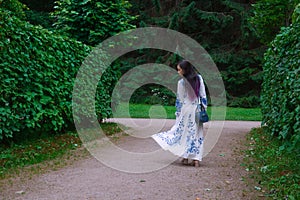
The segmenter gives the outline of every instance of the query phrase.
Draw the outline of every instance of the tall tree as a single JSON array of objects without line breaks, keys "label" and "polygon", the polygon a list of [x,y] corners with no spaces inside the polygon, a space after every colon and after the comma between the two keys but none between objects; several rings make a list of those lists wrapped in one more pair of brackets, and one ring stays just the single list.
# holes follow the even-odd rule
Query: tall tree
[{"label": "tall tree", "polygon": [[[264,50],[256,35],[252,26],[248,20],[251,14],[251,6],[252,2],[248,0],[239,1],[231,0],[215,0],[203,1],[181,0],[174,1],[172,0],[161,1],[157,0],[148,0],[144,1],[136,0],[131,0],[133,7],[132,9],[139,17],[137,26],[156,26],[168,28],[178,31],[187,35],[199,42],[210,54],[214,60],[222,74],[225,84],[229,101],[229,105],[236,106],[250,107],[259,105],[259,98],[261,79],[261,68],[260,64]],[[175,61],[164,55],[159,58],[169,64]],[[152,52],[151,56],[156,56]]]},{"label": "tall tree", "polygon": [[258,0],[253,6],[254,8],[253,13],[254,15],[251,20],[260,39],[264,44],[269,44],[275,37],[279,32],[281,27],[286,27],[291,24],[292,14],[295,7],[300,1],[300,0]]}]

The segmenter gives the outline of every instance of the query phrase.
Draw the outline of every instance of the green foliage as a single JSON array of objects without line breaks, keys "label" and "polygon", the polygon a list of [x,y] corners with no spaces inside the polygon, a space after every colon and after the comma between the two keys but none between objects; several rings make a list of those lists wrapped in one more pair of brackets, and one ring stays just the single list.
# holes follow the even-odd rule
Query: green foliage
[{"label": "green foliage", "polygon": [[267,125],[271,133],[284,141],[284,145],[283,147],[292,145],[291,148],[297,148],[300,152],[300,80],[299,75],[300,67],[299,69],[300,59],[300,21],[298,16],[298,20],[288,27],[282,28],[281,32],[279,33],[271,44],[265,55],[264,68],[264,77],[262,95],[261,94],[262,104],[263,122]]},{"label": "green foliage", "polygon": [[236,99],[229,99],[229,103],[230,102],[228,106],[233,107],[239,107],[246,108],[259,107],[260,105],[260,100],[258,96],[254,95],[250,96],[244,97],[240,97]]},{"label": "green foliage", "polygon": [[130,8],[130,4],[126,1],[122,0],[113,1],[93,0],[61,0],[56,2],[55,9],[53,15],[57,20],[54,25],[58,29],[63,32],[68,34],[71,37],[86,44],[95,46],[105,39],[109,37],[117,34],[123,31],[134,28],[135,27],[129,23],[136,18],[128,14],[128,9]]},{"label": "green foliage", "polygon": [[55,0],[21,0],[19,1],[26,5],[32,10],[40,12],[49,12],[53,11],[54,4]]},{"label": "green foliage", "polygon": [[[12,13],[6,10],[1,10],[1,48],[1,73],[1,96],[0,101],[1,105],[0,123],[2,128],[0,131],[0,141],[15,140],[38,137],[56,132],[60,132],[74,128],[71,108],[73,87],[76,74],[82,62],[91,50],[91,48],[79,42],[69,39],[65,36],[60,36],[55,32],[48,31],[40,27],[36,27],[15,17]],[[107,69],[98,84],[96,92],[96,101],[95,105],[97,117],[99,121],[110,116],[112,112],[110,105],[111,99],[110,95],[114,87],[113,87],[120,74],[118,63]],[[44,13],[30,10],[26,12],[28,18],[32,23],[44,26],[49,29],[49,16]],[[105,11],[109,13],[111,17],[120,20],[119,26],[113,24],[116,31],[130,26],[121,20],[126,18],[124,14],[127,3],[124,1],[122,13],[113,9],[121,8],[114,4],[115,7],[111,7]],[[107,1],[106,4],[97,3],[99,11],[99,6],[108,6],[110,5]],[[92,112],[83,110],[82,114],[87,115]],[[16,8],[5,3],[6,8]],[[84,6],[89,1],[82,2]],[[116,34],[111,32],[106,34]]]},{"label": "green foliage", "polygon": [[22,144],[14,144],[9,147],[0,147],[0,178],[8,173],[10,169],[14,169],[31,165],[35,164],[40,163],[47,160],[52,160],[56,158],[65,154],[69,150],[78,148],[82,145],[80,139],[77,135],[67,134],[68,133],[60,135],[54,135],[50,137],[41,138],[39,139],[22,142]]},{"label": "green foliage", "polygon": [[104,119],[111,117],[112,113],[111,102],[111,98],[113,90],[115,87],[115,85],[119,79],[121,75],[120,69],[120,65],[117,63],[115,63],[108,67],[102,75],[100,80],[98,83],[96,93],[96,106],[95,104],[97,117],[100,122]]},{"label": "green foliage", "polygon": [[25,11],[27,21],[32,24],[35,25],[40,25],[44,28],[45,28],[49,30],[54,30],[53,26],[51,25],[54,23],[54,19],[52,18],[48,12],[39,11],[33,10],[29,10]]},{"label": "green foliage", "polygon": [[0,16],[1,19],[0,24],[0,46],[1,50],[0,63],[0,89],[1,93],[0,100],[0,141],[10,138],[26,137],[34,133],[43,134],[65,130],[73,127],[72,113],[71,108],[71,102],[73,83],[76,73],[83,60],[90,50],[90,48],[78,42],[69,39],[65,37],[59,36],[40,27],[36,27],[15,17],[11,12],[0,9]]},{"label": "green foliage", "polygon": [[26,6],[21,3],[17,0],[0,0],[0,8],[10,11],[16,16],[22,19],[26,18],[25,17],[25,14],[24,9],[26,9]]},{"label": "green foliage", "polygon": [[[16,140],[37,137],[51,133],[63,131],[74,128],[72,113],[72,96],[74,83],[77,72],[83,61],[91,50],[91,48],[81,43],[41,28],[20,20],[8,11],[1,10],[0,16],[1,36],[0,46],[2,54],[1,55],[0,73],[1,93],[0,101],[1,105],[0,116],[0,123],[1,127],[0,134],[0,141],[10,138]],[[87,110],[80,112],[85,116],[96,113],[99,121],[103,119],[111,116],[112,111],[110,106],[111,100],[111,94],[115,83],[120,75],[119,64],[114,64],[106,70],[99,82],[97,79],[98,86],[94,95],[96,99],[95,106],[96,110],[92,112]],[[100,77],[90,73],[92,80]],[[94,64],[101,62],[97,60]],[[97,68],[92,70],[101,70]],[[80,91],[84,93],[87,91]]]},{"label": "green foliage", "polygon": [[[55,163],[55,167],[59,167],[64,164],[65,159],[61,159],[61,157],[67,154],[72,150],[80,148],[82,146],[82,142],[77,133],[73,132],[69,132],[67,133],[58,135],[54,135],[36,139],[30,138],[17,144],[12,144],[9,146],[0,145],[0,180],[2,177],[4,178],[12,172],[15,173],[18,168],[24,170],[23,167],[40,163],[45,161],[54,159],[59,158],[59,163]],[[116,137],[115,134],[122,132],[121,125],[114,123],[102,123],[101,128],[106,136]],[[78,155],[83,156],[86,154],[81,155],[77,150],[76,154],[76,158]],[[71,153],[74,155],[74,152]]]},{"label": "green foliage", "polygon": [[112,115],[111,100],[112,93],[115,86],[120,76],[120,67],[118,63],[114,63],[109,66],[106,65],[105,61],[107,61],[107,54],[99,48],[94,48],[92,52],[86,57],[82,65],[75,81],[75,86],[73,92],[73,114],[74,120],[78,124],[83,123],[88,126],[92,123],[91,119],[95,117],[96,113],[97,120],[101,122]]},{"label": "green foliage", "polygon": [[54,8],[54,1],[56,0],[19,0],[29,8],[25,10],[26,20],[27,21],[32,24],[35,25],[40,25],[45,28],[49,30],[53,30],[53,26],[52,26],[54,22],[54,18],[51,17],[50,12],[52,12]]},{"label": "green foliage", "polygon": [[251,21],[254,25],[257,33],[261,41],[265,44],[269,44],[275,37],[279,32],[281,27],[285,26],[286,27],[290,25],[291,21],[292,14],[295,7],[300,1],[298,0],[259,0],[252,6],[254,7],[253,14],[254,15],[251,19]]},{"label": "green foliage", "polygon": [[[229,105],[237,105],[245,107],[255,107],[259,105],[259,101],[253,101],[253,98],[257,100],[260,93],[260,85],[262,81],[261,71],[262,71],[260,64],[262,60],[264,49],[258,40],[253,28],[248,19],[251,15],[251,4],[247,1],[238,2],[233,0],[201,1],[194,1],[190,0],[184,1],[160,1],[160,13],[156,12],[156,1],[148,0],[145,1],[131,0],[132,7],[131,11],[139,16],[137,25],[146,26],[156,26],[173,29],[189,36],[194,39],[205,48],[212,57],[217,66],[221,72],[227,92],[229,101]],[[173,55],[167,52],[161,55],[160,52],[152,52],[135,59],[135,63],[141,60],[158,60],[170,66],[175,66],[179,59],[173,59]],[[240,103],[245,101],[245,105]]]},{"label": "green foliage", "polygon": [[300,2],[296,7],[292,16],[292,21],[293,25],[295,22],[296,24],[298,20],[299,23],[300,19],[299,20],[300,16]]},{"label": "green foliage", "polygon": [[[171,106],[165,106],[161,107],[161,105],[153,104],[155,105],[143,104],[130,104],[128,109],[127,104],[121,103],[116,108],[117,117],[128,118],[128,117],[137,118],[160,118],[175,119],[175,115],[176,109],[173,105]],[[261,112],[260,108],[242,108],[226,107],[228,108],[220,107],[215,107],[214,110],[215,111],[214,116],[214,120],[224,120],[222,113],[224,112],[224,109],[226,109],[226,120],[249,121],[261,121],[262,115],[261,117]],[[211,107],[208,107],[208,113],[211,117]],[[153,117],[148,115],[153,114]]]},{"label": "green foliage", "polygon": [[264,197],[270,197],[267,199],[286,199],[293,200],[300,199],[300,184],[299,186],[300,178],[300,154],[295,151],[279,151],[281,145],[281,141],[277,138],[270,136],[268,131],[264,128],[257,129],[253,129],[248,136],[249,148],[246,152],[247,171],[251,171],[250,175],[254,177],[257,184],[255,188],[259,189]]},{"label": "green foliage", "polygon": [[136,90],[135,91],[131,97],[130,102],[131,103],[137,103],[148,104],[153,105],[158,104],[166,106],[169,105],[175,105],[176,96],[175,95],[173,92],[164,87],[153,84],[154,85],[145,85]]},{"label": "green foliage", "polygon": [[160,0],[152,0],[153,3],[157,12],[160,12],[161,11],[161,7]]}]

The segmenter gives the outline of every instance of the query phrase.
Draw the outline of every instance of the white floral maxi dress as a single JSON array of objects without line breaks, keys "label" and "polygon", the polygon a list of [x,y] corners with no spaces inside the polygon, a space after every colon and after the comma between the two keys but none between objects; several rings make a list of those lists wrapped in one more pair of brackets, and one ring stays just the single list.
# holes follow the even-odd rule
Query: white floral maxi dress
[{"label": "white floral maxi dress", "polygon": [[[184,79],[178,81],[177,89],[176,110],[176,122],[170,130],[152,135],[152,137],[164,150],[168,150],[175,155],[185,158],[202,161],[203,145],[204,140],[203,135],[203,125],[201,122],[200,124],[195,122],[195,113],[198,101],[196,97],[196,99],[192,100],[188,97]],[[199,74],[200,82],[200,95],[203,103],[206,108],[207,104],[205,88],[202,77]]]}]

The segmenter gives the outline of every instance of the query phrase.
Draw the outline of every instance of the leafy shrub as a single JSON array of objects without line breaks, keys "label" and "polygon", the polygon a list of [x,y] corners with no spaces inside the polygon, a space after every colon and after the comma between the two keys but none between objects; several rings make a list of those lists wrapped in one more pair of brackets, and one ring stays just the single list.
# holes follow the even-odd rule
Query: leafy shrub
[{"label": "leafy shrub", "polygon": [[175,105],[175,101],[176,97],[174,93],[168,89],[164,87],[158,85],[152,84],[154,85],[148,84],[150,85],[145,85],[136,90],[135,91],[130,99],[130,102],[136,104],[148,104],[153,105],[158,104],[166,106],[168,105],[173,106]]},{"label": "leafy shrub", "polygon": [[53,25],[54,21],[54,20],[49,13],[40,11],[30,10],[29,10],[25,11],[25,12],[27,20],[30,23],[34,25],[40,25],[44,28],[49,29],[47,30],[52,30],[54,29],[52,25]]},{"label": "leafy shrub", "polygon": [[66,33],[71,37],[86,44],[92,45],[96,45],[109,37],[114,35],[118,33],[135,27],[129,23],[135,18],[129,15],[127,10],[131,5],[126,1],[121,0],[113,1],[91,1],[87,0],[83,1],[73,0],[60,0],[56,1],[55,10],[53,15],[57,20],[55,24],[56,28]]},{"label": "leafy shrub", "polygon": [[49,12],[53,11],[54,4],[55,0],[18,0],[21,2],[24,4],[25,4],[32,10],[45,12]]},{"label": "leafy shrub", "polygon": [[24,9],[27,7],[21,3],[17,0],[0,0],[0,8],[7,10],[8,10],[14,13],[14,15],[22,19],[26,18],[25,17],[25,14]]},{"label": "leafy shrub", "polygon": [[71,100],[74,78],[81,63],[90,50],[90,48],[77,41],[71,40],[65,37],[59,36],[40,27],[36,27],[24,21],[22,21],[7,10],[0,9],[0,39],[0,49],[1,53],[0,58],[0,89],[1,93],[0,98],[0,141],[9,138],[16,137],[35,132],[48,133],[73,127],[71,107]]},{"label": "leafy shrub", "polygon": [[300,53],[300,17],[293,15],[294,21],[289,27],[282,28],[281,32],[276,37],[267,51],[265,55],[264,70],[264,79],[262,87],[263,88],[261,97],[262,103],[263,123],[266,123],[269,129],[273,135],[277,136],[285,142],[285,146],[292,142],[292,147],[296,148],[300,146],[300,79],[299,75]]},{"label": "leafy shrub", "polygon": [[[0,8],[0,48],[1,52],[0,59],[0,89],[1,93],[0,100],[0,142],[6,141],[10,139],[24,139],[31,138],[36,134],[47,134],[55,132],[59,132],[74,127],[72,115],[72,95],[75,77],[79,68],[83,61],[90,52],[92,48],[79,42],[45,29],[31,25],[30,23],[21,20],[12,12]],[[112,110],[110,106],[113,87],[120,74],[120,66],[116,63],[107,68],[97,85],[96,94],[95,110],[92,114],[96,114],[99,121],[112,115]],[[91,114],[89,111],[83,111],[83,115]],[[97,75],[91,78],[100,78]]]},{"label": "leafy shrub", "polygon": [[259,107],[260,103],[260,100],[258,96],[254,95],[249,95],[251,96],[241,97],[237,97],[235,98],[229,97],[228,102],[228,106],[231,107],[249,108],[252,108]]},{"label": "leafy shrub", "polygon": [[300,0],[259,0],[252,4],[253,8],[253,15],[250,19],[253,24],[254,24],[256,32],[261,40],[264,44],[269,44],[275,37],[280,31],[280,27],[287,26],[291,23],[291,15],[293,12],[293,10],[298,3],[300,3]]}]

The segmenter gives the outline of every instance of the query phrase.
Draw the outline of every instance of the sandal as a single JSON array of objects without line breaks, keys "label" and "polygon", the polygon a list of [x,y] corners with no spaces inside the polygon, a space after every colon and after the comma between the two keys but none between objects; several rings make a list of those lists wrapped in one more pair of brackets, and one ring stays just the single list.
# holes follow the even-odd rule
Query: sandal
[{"label": "sandal", "polygon": [[183,158],[181,161],[182,164],[184,165],[188,165],[188,159],[187,158]]},{"label": "sandal", "polygon": [[196,167],[200,167],[200,162],[197,160],[193,160],[191,164],[192,166]]}]

